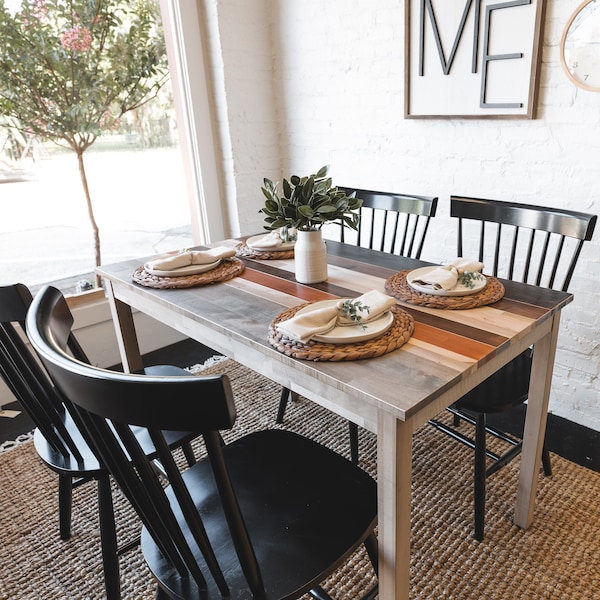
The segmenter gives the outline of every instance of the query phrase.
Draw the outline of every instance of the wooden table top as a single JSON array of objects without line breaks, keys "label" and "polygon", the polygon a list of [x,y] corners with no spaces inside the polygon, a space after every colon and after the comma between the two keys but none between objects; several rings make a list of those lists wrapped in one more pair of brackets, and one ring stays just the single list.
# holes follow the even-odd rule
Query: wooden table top
[{"label": "wooden table top", "polygon": [[[201,342],[243,362],[244,348],[256,351],[269,359],[259,371],[269,376],[276,375],[277,368],[292,364],[307,375],[335,388],[359,401],[385,408],[402,421],[433,403],[432,410],[437,410],[437,399],[446,394],[442,403],[446,405],[467,391],[460,383],[467,379],[469,389],[536,340],[536,332],[548,318],[572,300],[570,294],[502,280],[506,291],[504,298],[492,305],[468,310],[450,310],[434,309],[398,302],[414,318],[415,329],[408,343],[393,352],[380,357],[342,363],[301,361],[285,356],[270,345],[267,338],[268,325],[282,310],[306,302],[339,297],[355,297],[374,288],[383,292],[386,279],[398,271],[428,264],[414,260],[328,241],[329,278],[327,282],[306,286],[294,280],[293,260],[257,260],[243,258],[246,268],[241,275],[223,283],[182,289],[162,290],[143,287],[131,281],[132,272],[144,261],[134,260],[98,268],[101,276],[109,279],[130,305],[178,328],[177,319],[191,320],[199,327]],[[446,397],[453,390],[454,399]],[[147,306],[151,297],[153,308]],[[284,375],[281,383],[288,383]],[[231,348],[232,337],[236,347]]]}]

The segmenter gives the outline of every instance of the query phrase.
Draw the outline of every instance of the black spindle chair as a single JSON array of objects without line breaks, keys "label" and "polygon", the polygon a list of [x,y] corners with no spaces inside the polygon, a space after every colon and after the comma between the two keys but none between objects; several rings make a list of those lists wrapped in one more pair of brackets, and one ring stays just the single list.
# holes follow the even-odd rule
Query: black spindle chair
[{"label": "black spindle chair", "polygon": [[437,204],[437,197],[410,195],[340,187],[348,195],[353,192],[363,201],[359,213],[359,221],[357,233],[341,225],[339,241],[401,256],[420,258],[431,218],[435,216]]},{"label": "black spindle chair", "polygon": [[[476,258],[485,265],[484,272],[497,277],[549,288],[567,291],[584,243],[591,239],[597,219],[595,215],[555,208],[451,195],[450,215],[458,219],[457,256]],[[522,440],[488,424],[485,415],[511,410],[527,400],[533,355],[533,349],[529,348],[516,358],[465,395],[448,409],[454,414],[452,426],[435,419],[430,421],[434,426],[474,449],[474,536],[480,542],[484,536],[486,479],[508,463],[521,452]],[[486,447],[486,432],[508,444],[508,450],[500,455]],[[463,421],[475,426],[474,438],[456,429]],[[544,444],[543,465],[546,476],[551,474],[550,457]],[[487,459],[492,459],[488,467]]]},{"label": "black spindle chair", "polygon": [[[237,417],[228,375],[175,377],[126,374],[96,368],[70,357],[64,350],[72,324],[61,293],[47,286],[35,299],[27,318],[27,331],[33,345],[60,391],[76,405],[94,446],[143,521],[142,554],[158,584],[156,598],[201,599],[233,598],[294,599],[308,593],[318,599],[331,598],[318,585],[364,543],[376,570],[377,547],[374,533],[377,517],[376,483],[364,471],[328,448],[292,432],[277,430],[256,431],[225,445],[219,431],[232,428]],[[182,473],[178,470],[160,431],[165,428],[182,431],[192,425],[203,433],[207,456]],[[133,425],[147,427],[166,472],[170,484],[165,490],[129,428]],[[377,585],[363,597],[375,598]]]},{"label": "black spindle chair", "polygon": [[[420,258],[431,218],[435,216],[438,197],[421,196],[343,187],[338,188],[348,195],[355,193],[363,202],[359,212],[359,226],[357,231],[349,230],[341,223],[336,241],[407,257]],[[358,426],[349,420],[350,449],[352,462],[358,463]],[[276,419],[276,423],[282,423],[288,402],[293,399],[293,395],[288,388],[283,387]]]},{"label": "black spindle chair", "polygon": [[[109,475],[87,443],[82,425],[70,402],[58,392],[27,343],[25,335],[25,321],[27,312],[32,301],[32,294],[24,284],[0,287],[0,375],[35,425],[34,442],[37,453],[47,466],[58,474],[58,516],[60,537],[66,540],[71,536],[72,490],[94,479],[97,483],[98,509],[102,553],[107,599],[112,600],[120,599],[119,555],[138,543],[138,539],[118,547],[116,538],[111,485]],[[199,434],[184,432],[166,432],[169,448],[182,448],[190,465],[196,461],[189,441]],[[146,454],[153,458],[157,455],[152,442],[145,430],[136,427],[135,432]],[[82,362],[89,362],[84,352],[74,335],[70,333],[67,343],[70,352]],[[159,366],[146,369],[149,373],[180,374],[186,372],[175,367]]]}]

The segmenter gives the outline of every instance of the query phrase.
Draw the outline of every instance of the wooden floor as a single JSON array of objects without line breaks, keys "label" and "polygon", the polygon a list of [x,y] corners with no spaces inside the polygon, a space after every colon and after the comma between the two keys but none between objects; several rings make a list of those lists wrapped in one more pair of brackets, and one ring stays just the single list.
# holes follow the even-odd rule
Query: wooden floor
[{"label": "wooden floor", "polygon": [[[576,463],[600,473],[600,433],[549,413],[547,428],[547,443],[550,451]],[[187,340],[144,356],[144,362],[146,366],[154,364],[172,364],[183,367],[202,363],[215,354],[213,350],[192,340]],[[20,435],[33,430],[33,424],[26,414],[22,412],[19,416],[14,418],[0,417],[0,443],[15,439]],[[519,407],[509,414],[497,415],[489,419],[493,424],[514,435],[520,435],[523,425],[524,407]],[[21,410],[17,402],[2,407],[3,409]]]}]

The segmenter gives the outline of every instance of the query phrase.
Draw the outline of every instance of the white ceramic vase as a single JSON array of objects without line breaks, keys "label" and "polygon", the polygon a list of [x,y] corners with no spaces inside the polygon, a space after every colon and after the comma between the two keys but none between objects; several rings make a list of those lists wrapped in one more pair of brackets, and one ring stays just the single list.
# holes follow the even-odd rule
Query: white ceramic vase
[{"label": "white ceramic vase", "polygon": [[327,254],[326,245],[323,240],[321,230],[307,231],[300,231],[299,229],[294,247],[295,274],[296,280],[301,283],[316,283],[326,281],[328,276],[327,265]]}]

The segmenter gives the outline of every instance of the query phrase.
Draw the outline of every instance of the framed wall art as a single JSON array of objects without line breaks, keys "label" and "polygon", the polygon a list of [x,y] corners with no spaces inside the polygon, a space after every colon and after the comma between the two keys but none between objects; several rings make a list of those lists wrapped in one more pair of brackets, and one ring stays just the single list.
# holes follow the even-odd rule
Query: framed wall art
[{"label": "framed wall art", "polygon": [[546,0],[510,0],[499,2],[495,0],[406,0],[405,67],[405,118],[453,117],[535,118],[541,57],[542,33]]}]

